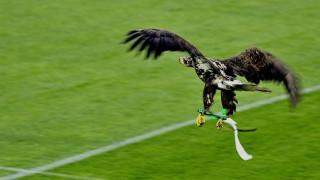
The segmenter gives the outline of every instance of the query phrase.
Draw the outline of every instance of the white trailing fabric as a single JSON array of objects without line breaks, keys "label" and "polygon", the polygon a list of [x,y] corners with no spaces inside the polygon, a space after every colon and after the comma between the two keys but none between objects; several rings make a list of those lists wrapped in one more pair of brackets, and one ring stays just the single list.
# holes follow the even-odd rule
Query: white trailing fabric
[{"label": "white trailing fabric", "polygon": [[244,160],[248,160],[252,159],[252,155],[248,154],[243,147],[240,142],[238,136],[238,132],[236,124],[237,124],[233,119],[229,118],[228,117],[225,121],[224,119],[224,123],[230,124],[233,127],[234,131],[235,143],[236,149],[240,157]]}]

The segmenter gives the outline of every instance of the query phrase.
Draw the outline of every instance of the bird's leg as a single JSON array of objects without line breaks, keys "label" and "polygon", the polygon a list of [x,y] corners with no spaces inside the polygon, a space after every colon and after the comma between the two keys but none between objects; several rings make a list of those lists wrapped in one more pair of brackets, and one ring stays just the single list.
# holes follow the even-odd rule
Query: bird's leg
[{"label": "bird's leg", "polygon": [[197,126],[201,127],[205,122],[204,115],[208,113],[208,114],[212,114],[209,110],[213,102],[213,97],[216,91],[216,87],[210,84],[205,84],[205,86],[203,92],[203,98],[204,110],[200,112],[199,110],[199,114],[197,118]]}]

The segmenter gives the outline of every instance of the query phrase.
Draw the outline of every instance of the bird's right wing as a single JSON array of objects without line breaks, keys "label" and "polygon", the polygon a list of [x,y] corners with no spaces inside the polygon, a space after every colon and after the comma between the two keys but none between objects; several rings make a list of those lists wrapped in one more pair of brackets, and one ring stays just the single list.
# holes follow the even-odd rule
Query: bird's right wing
[{"label": "bird's right wing", "polygon": [[140,44],[142,44],[139,49],[140,52],[144,50],[147,46],[148,48],[146,58],[150,57],[150,56],[154,51],[154,58],[156,58],[162,54],[162,52],[167,51],[183,51],[187,52],[193,57],[203,57],[202,53],[195,47],[190,43],[181,37],[176,34],[166,30],[152,29],[143,29],[139,30],[133,30],[127,33],[128,38],[123,43],[127,43],[133,40],[135,40],[131,47],[130,46],[130,51],[137,47]]}]

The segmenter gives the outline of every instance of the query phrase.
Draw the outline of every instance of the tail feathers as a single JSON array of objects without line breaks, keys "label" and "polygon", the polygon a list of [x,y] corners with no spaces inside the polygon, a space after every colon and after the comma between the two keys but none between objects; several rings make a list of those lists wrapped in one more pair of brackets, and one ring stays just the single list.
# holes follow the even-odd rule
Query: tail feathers
[{"label": "tail feathers", "polygon": [[243,91],[257,91],[265,93],[271,93],[272,91],[264,87],[260,87],[254,84],[241,84],[243,85],[238,85],[236,88],[236,90]]}]

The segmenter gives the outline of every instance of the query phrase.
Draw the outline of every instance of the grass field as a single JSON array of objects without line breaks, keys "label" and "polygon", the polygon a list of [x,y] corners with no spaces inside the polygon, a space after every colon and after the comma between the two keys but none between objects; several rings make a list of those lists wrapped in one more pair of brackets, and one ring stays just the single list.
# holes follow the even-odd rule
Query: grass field
[{"label": "grass field", "polygon": [[[100,177],[110,179],[307,179],[317,179],[320,175],[319,169],[320,165],[318,150],[318,143],[320,136],[315,127],[320,127],[318,108],[312,105],[320,100],[320,92],[305,95],[306,100],[302,104],[294,113],[287,110],[287,102],[283,101],[276,103],[259,107],[239,113],[235,118],[238,122],[238,127],[257,127],[260,129],[253,133],[240,133],[239,135],[243,145],[249,153],[253,154],[254,158],[248,161],[243,161],[238,155],[234,146],[233,132],[226,128],[220,131],[215,130],[215,121],[210,121],[202,128],[197,128],[194,126],[190,126],[135,144],[107,153],[96,156],[83,161],[56,169],[52,172],[69,173],[80,176],[95,177]],[[44,176],[37,175],[25,179],[42,179]],[[305,122],[308,120],[314,120],[314,122]]]},{"label": "grass field", "polygon": [[[175,52],[167,52],[157,61],[143,61],[143,56],[135,56],[135,53],[126,53],[128,46],[120,44],[128,30],[154,27],[174,31],[194,44],[208,57],[217,58],[227,58],[251,46],[255,46],[271,52],[285,62],[299,75],[303,89],[320,84],[319,57],[320,2],[315,0],[297,1],[204,1],[161,1],[149,0],[89,1],[77,0],[67,1],[5,0],[0,2],[0,121],[0,166],[27,169],[45,165],[81,153],[111,144],[161,128],[195,118],[197,108],[202,106],[202,84],[192,69],[183,67],[178,61],[178,57],[186,54]],[[234,117],[240,127],[259,127],[259,132],[240,134],[240,138],[248,152],[254,155],[254,159],[247,162],[241,161],[235,150],[231,130],[215,131],[213,120],[201,128],[190,126],[78,162],[49,171],[87,177],[97,177],[107,179],[296,179],[316,179],[320,177],[319,168],[320,157],[317,153],[319,136],[316,132],[319,127],[319,91],[303,96],[302,102],[297,109],[291,109],[287,100],[238,113]],[[239,106],[285,93],[284,88],[273,84],[261,84],[272,89],[273,93],[269,95],[243,92],[237,94]],[[20,179],[71,179],[46,175],[31,175]],[[4,177],[16,172],[1,169],[0,176]],[[221,110],[220,102],[214,105],[213,110]],[[316,122],[310,123],[308,118],[313,118]]]}]

